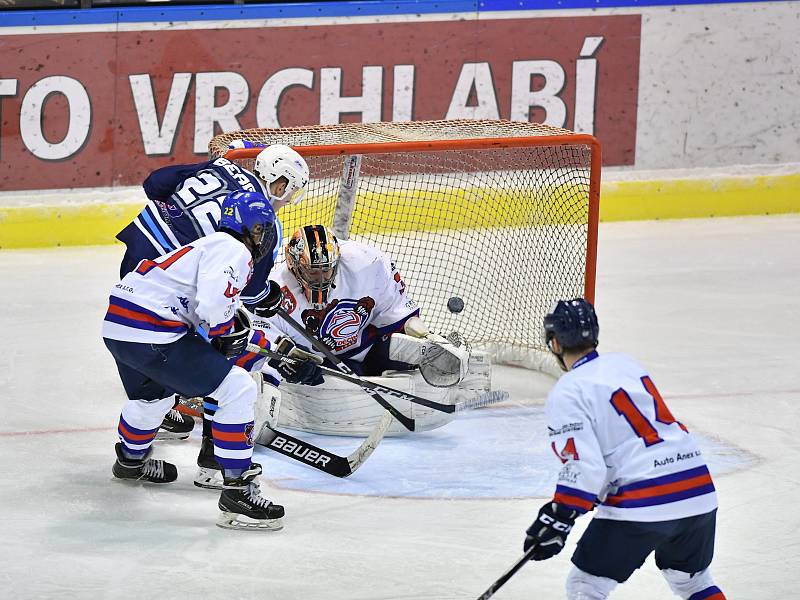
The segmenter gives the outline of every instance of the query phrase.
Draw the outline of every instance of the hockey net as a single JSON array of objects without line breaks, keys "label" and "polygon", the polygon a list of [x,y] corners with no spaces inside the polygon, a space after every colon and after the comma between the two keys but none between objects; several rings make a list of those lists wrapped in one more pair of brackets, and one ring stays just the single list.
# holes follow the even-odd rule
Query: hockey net
[{"label": "hockey net", "polygon": [[[355,239],[380,247],[396,263],[411,296],[420,304],[422,317],[433,331],[445,334],[458,330],[472,347],[489,351],[495,361],[549,370],[541,319],[555,300],[583,296],[593,300],[600,177],[600,147],[594,137],[540,124],[505,121],[454,120],[387,123],[353,123],[273,129],[251,129],[217,135],[209,144],[211,158],[224,156],[251,170],[261,146],[279,142],[292,146],[306,158],[312,175],[306,198],[300,205],[283,208],[279,215],[286,237],[302,224],[330,225],[340,239]],[[447,308],[451,297],[462,298],[465,309],[456,315]]]}]

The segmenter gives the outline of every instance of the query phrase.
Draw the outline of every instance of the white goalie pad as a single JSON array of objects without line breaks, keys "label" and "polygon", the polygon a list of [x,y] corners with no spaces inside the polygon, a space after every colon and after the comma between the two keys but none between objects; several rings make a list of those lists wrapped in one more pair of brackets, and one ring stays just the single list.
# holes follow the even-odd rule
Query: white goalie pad
[{"label": "white goalie pad", "polygon": [[415,337],[400,333],[395,333],[390,338],[389,357],[393,360],[400,361],[419,366],[420,372],[427,383],[436,387],[450,387],[459,383],[467,375],[470,352],[463,347],[458,347],[445,338],[434,334],[429,334],[424,338]]},{"label": "white goalie pad", "polygon": [[278,425],[282,401],[282,392],[276,387],[262,378],[260,373],[254,373],[253,375],[259,385],[259,393],[257,397],[254,409],[255,415],[255,431],[259,432],[263,429],[264,423],[268,424],[272,428],[276,428]]},{"label": "white goalie pad", "polygon": [[[282,383],[280,387],[282,400],[278,422],[281,426],[319,434],[351,436],[367,436],[384,414],[384,409],[371,397],[344,380],[327,377],[324,385],[314,387]],[[371,381],[444,404],[450,404],[475,397],[490,389],[491,365],[488,355],[478,352],[473,353],[466,376],[458,385],[448,388],[435,387],[428,384],[419,371],[387,372],[382,376],[364,378]],[[416,431],[427,431],[441,427],[453,419],[454,415],[392,398],[390,402],[403,414],[416,420]],[[386,435],[403,435],[409,432],[395,420]]]}]

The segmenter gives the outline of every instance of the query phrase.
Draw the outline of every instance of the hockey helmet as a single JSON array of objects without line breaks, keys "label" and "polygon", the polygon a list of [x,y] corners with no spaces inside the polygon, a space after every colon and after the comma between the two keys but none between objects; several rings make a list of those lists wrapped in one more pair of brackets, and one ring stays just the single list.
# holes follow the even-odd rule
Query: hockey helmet
[{"label": "hockey helmet", "polygon": [[556,339],[563,349],[582,349],[598,346],[599,326],[595,311],[591,303],[581,297],[570,300],[561,300],[557,301],[543,319],[545,339],[549,347],[552,339]]},{"label": "hockey helmet", "polygon": [[281,177],[286,178],[287,182],[284,194],[280,197],[273,198],[273,201],[287,201],[292,204],[297,204],[303,199],[309,179],[309,168],[303,157],[290,147],[282,144],[274,144],[261,151],[256,158],[253,172],[269,186]]},{"label": "hockey helmet", "polygon": [[275,221],[275,215],[270,203],[262,193],[238,190],[227,194],[222,202],[219,229],[228,231],[248,246],[255,262],[260,261],[271,250],[276,238]]},{"label": "hockey helmet", "polygon": [[295,277],[302,288],[307,299],[315,310],[321,310],[327,305],[330,289],[335,286],[335,280],[340,257],[338,241],[333,233],[323,225],[307,225],[295,231],[285,248],[285,255],[288,268]]}]

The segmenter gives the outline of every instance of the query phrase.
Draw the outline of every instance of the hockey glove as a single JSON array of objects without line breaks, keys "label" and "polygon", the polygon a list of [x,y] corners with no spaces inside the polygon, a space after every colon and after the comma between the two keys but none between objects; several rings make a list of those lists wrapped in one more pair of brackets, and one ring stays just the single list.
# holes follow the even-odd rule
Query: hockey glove
[{"label": "hockey glove", "polygon": [[539,561],[549,559],[557,554],[563,549],[567,536],[571,530],[577,516],[577,511],[565,507],[554,502],[547,502],[540,510],[536,520],[526,531],[527,536],[524,542],[524,551],[527,552],[532,546],[536,547],[530,560]]},{"label": "hockey glove", "polygon": [[269,290],[266,297],[256,304],[248,307],[257,317],[268,318],[275,316],[283,300],[283,293],[279,284],[275,281],[269,280]]},{"label": "hockey glove", "polygon": [[280,358],[273,358],[269,360],[268,364],[279,372],[284,381],[288,383],[299,384],[314,386],[324,383],[324,379],[319,366],[323,362],[322,358],[310,352],[305,348],[296,345],[290,338],[282,336],[276,340],[274,351],[284,356]]},{"label": "hockey glove", "polygon": [[232,358],[240,355],[245,352],[251,330],[250,325],[250,320],[245,311],[238,309],[234,317],[234,325],[230,332],[211,339],[211,345],[219,352],[227,358]]}]

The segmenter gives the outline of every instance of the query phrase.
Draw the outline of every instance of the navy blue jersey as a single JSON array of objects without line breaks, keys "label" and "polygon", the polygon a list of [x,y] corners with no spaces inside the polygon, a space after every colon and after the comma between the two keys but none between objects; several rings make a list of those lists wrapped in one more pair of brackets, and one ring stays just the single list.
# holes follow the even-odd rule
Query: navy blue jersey
[{"label": "navy blue jersey", "polygon": [[[136,218],[115,237],[128,246],[120,270],[121,277],[133,270],[142,259],[153,259],[218,230],[222,201],[229,192],[240,190],[259,192],[269,197],[268,191],[258,177],[225,158],[219,158],[211,161],[196,164],[168,166],[152,172],[142,184],[149,201]],[[282,226],[276,217],[276,239],[271,252],[254,266],[252,278],[241,294],[242,303],[253,306],[266,296],[268,289],[267,280],[282,243]]]}]

